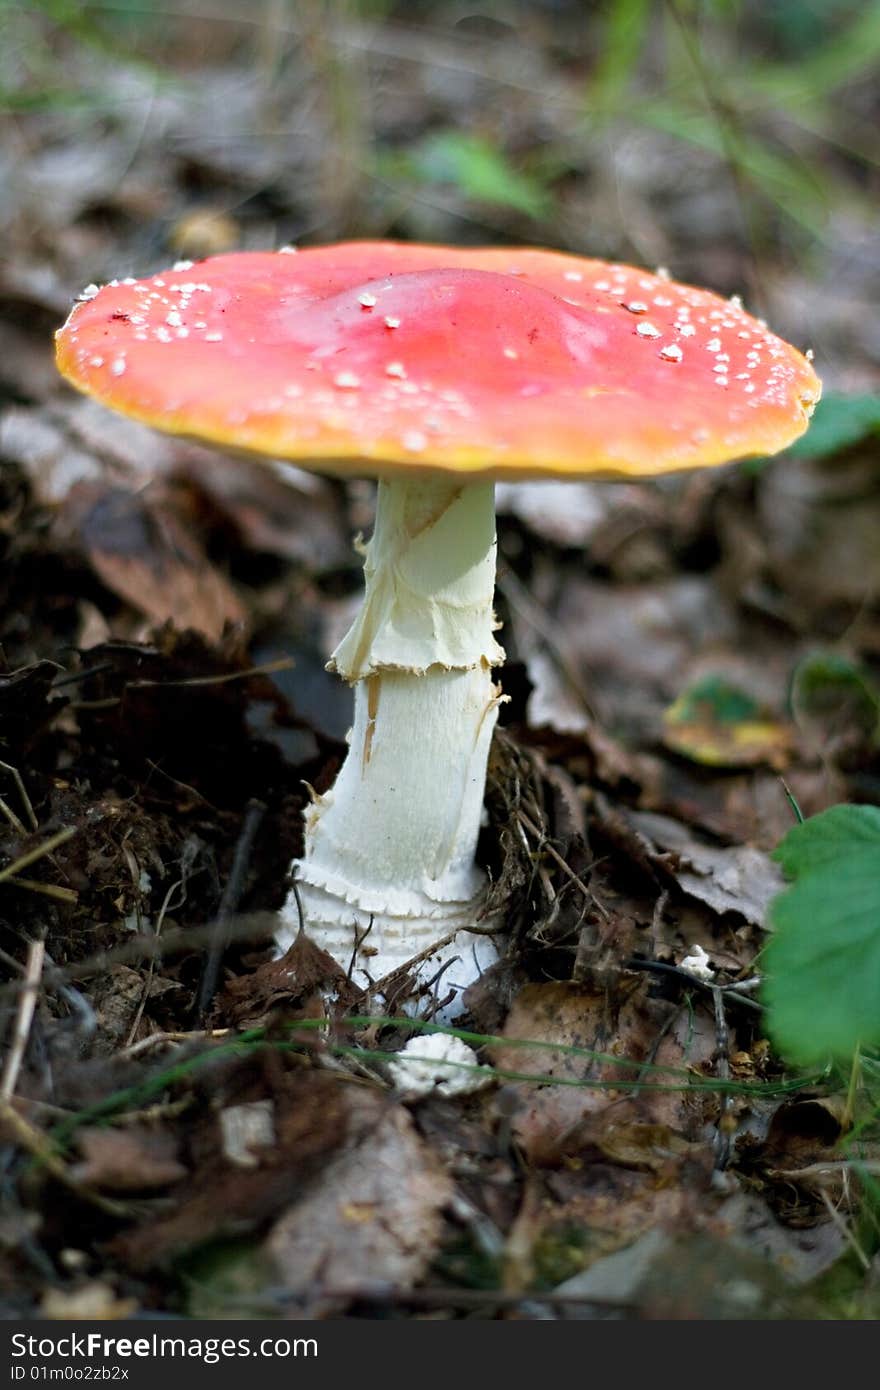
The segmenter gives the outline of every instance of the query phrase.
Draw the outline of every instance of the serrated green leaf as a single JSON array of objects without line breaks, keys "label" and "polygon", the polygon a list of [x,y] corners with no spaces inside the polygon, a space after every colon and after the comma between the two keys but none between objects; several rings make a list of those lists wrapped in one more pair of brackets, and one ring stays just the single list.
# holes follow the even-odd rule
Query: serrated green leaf
[{"label": "serrated green leaf", "polygon": [[828,1059],[849,1060],[858,1048],[880,1046],[880,808],[840,804],[792,828],[773,855],[793,882],[771,905],[770,920],[775,931],[764,953],[766,976],[764,995],[772,1037],[784,1056],[801,1065],[820,1065]]},{"label": "serrated green leaf", "polygon": [[878,856],[875,866],[880,886],[880,807],[842,804],[830,808],[792,828],[771,856],[781,865],[786,876],[796,879],[805,878],[815,871],[851,852],[869,851]]}]

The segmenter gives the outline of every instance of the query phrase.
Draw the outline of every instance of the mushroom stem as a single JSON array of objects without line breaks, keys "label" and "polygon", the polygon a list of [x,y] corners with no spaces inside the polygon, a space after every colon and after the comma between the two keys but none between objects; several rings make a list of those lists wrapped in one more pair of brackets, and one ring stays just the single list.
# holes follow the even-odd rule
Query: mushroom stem
[{"label": "mushroom stem", "polygon": [[[487,880],[474,859],[482,812],[487,762],[501,692],[492,679],[492,667],[504,659],[494,635],[495,526],[493,486],[485,483],[465,485],[433,477],[418,482],[380,482],[375,530],[365,556],[366,595],[361,613],[333,655],[329,666],[355,685],[355,714],[348,755],[333,788],[313,801],[306,814],[304,857],[293,866],[310,936],[351,972],[354,983],[370,987],[424,952],[416,978],[427,981],[446,965],[439,994],[463,990],[497,954],[480,918]],[[291,895],[283,911],[280,944],[288,944],[298,927],[297,907]]]}]

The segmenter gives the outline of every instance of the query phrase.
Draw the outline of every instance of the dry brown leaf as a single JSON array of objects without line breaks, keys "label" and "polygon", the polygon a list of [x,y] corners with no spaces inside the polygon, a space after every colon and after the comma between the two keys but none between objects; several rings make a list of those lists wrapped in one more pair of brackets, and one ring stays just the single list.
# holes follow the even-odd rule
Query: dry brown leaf
[{"label": "dry brown leaf", "polygon": [[732,848],[715,846],[699,839],[685,826],[671,818],[653,813],[626,811],[626,816],[639,832],[656,846],[677,856],[678,866],[674,871],[675,877],[683,891],[714,909],[717,913],[736,912],[752,925],[765,927],[770,902],[784,887],[782,871],[766,854],[747,845]]},{"label": "dry brown leaf", "polygon": [[[553,1283],[591,1268],[594,1262],[639,1240],[646,1232],[691,1230],[698,1221],[702,1207],[716,1205],[708,1193],[707,1165],[697,1166],[684,1159],[674,1181],[666,1174],[659,1176],[603,1161],[551,1175],[539,1186],[537,1181],[527,1185],[523,1205],[507,1241],[506,1287],[520,1289],[532,1286],[536,1280]],[[581,1294],[579,1285],[563,1285],[563,1290]],[[588,1292],[603,1296],[603,1289],[592,1286]],[[609,1287],[605,1288],[604,1297],[616,1297]]]},{"label": "dry brown leaf", "polygon": [[347,983],[345,970],[303,933],[296,937],[284,956],[261,963],[253,973],[232,978],[228,983],[224,1000],[224,1010],[240,1027],[254,1027],[274,1008],[282,1006],[289,1010],[295,1008],[309,1016],[322,1017],[325,1011],[324,998],[318,991],[331,989],[344,999],[350,995],[353,1004],[357,993]]},{"label": "dry brown leaf", "polygon": [[740,1250],[771,1260],[779,1271],[789,1282],[799,1285],[806,1284],[825,1273],[847,1250],[845,1219],[838,1222],[823,1220],[819,1224],[804,1228],[795,1228],[781,1224],[773,1215],[766,1202],[754,1195],[744,1191],[735,1193],[724,1202],[709,1224],[711,1231]]},{"label": "dry brown leaf", "polygon": [[601,1129],[596,1141],[603,1155],[607,1158],[623,1166],[655,1172],[661,1172],[690,1150],[689,1142],[664,1124],[637,1121],[616,1123],[612,1120]]},{"label": "dry brown leaf", "polygon": [[328,1159],[362,1121],[362,1091],[333,1074],[308,1071],[288,1077],[283,1091],[276,1097],[275,1122],[276,1146],[259,1151],[259,1168],[243,1169],[217,1158],[221,1145],[216,1118],[196,1173],[175,1195],[180,1203],[174,1210],[133,1229],[127,1229],[111,1243],[115,1254],[136,1271],[163,1267],[180,1254],[213,1239],[242,1234],[264,1224],[298,1197],[310,1177],[319,1169],[326,1172]]},{"label": "dry brown leaf", "polygon": [[[687,1092],[685,1079],[681,1091],[632,1092],[625,1083],[641,1079],[675,1083],[674,1076],[639,1077],[639,1069],[547,1048],[515,1047],[514,1038],[581,1048],[624,1059],[680,1068],[706,1065],[715,1046],[713,1028],[698,1013],[693,1020],[670,1004],[649,998],[645,985],[633,986],[616,1001],[608,994],[568,982],[524,987],[514,1001],[503,1032],[510,1045],[494,1047],[491,1058],[498,1068],[571,1082],[582,1081],[584,1085],[541,1086],[538,1082],[517,1082],[504,1089],[517,1099],[512,1128],[528,1159],[536,1163],[556,1162],[560,1156],[602,1146],[609,1127],[638,1123],[662,1126],[668,1141],[671,1130],[690,1132],[699,1124],[701,1107]],[[605,1083],[605,1089],[588,1083]]]},{"label": "dry brown leaf", "polygon": [[179,630],[194,630],[212,641],[218,640],[227,624],[245,624],[245,608],[229,584],[208,559],[199,541],[181,520],[168,500],[153,492],[150,498],[126,490],[81,482],[70,493],[70,503],[80,543],[99,578],[113,592],[158,625],[171,620]]},{"label": "dry brown leaf", "polygon": [[123,1129],[99,1128],[84,1128],[78,1131],[77,1140],[83,1159],[73,1170],[76,1180],[83,1186],[106,1192],[131,1192],[160,1189],[175,1184],[187,1176],[187,1169],[177,1158],[177,1144],[170,1131],[137,1126]]},{"label": "dry brown leaf", "polygon": [[[267,1247],[283,1284],[292,1294],[309,1294],[321,1288],[339,1293],[381,1281],[399,1288],[410,1288],[426,1270],[441,1234],[441,1210],[451,1194],[451,1183],[417,1133],[408,1114],[401,1106],[390,1107],[359,1140],[328,1167],[320,1181],[276,1223]],[[319,1295],[313,1302],[316,1309],[333,1305]]]}]

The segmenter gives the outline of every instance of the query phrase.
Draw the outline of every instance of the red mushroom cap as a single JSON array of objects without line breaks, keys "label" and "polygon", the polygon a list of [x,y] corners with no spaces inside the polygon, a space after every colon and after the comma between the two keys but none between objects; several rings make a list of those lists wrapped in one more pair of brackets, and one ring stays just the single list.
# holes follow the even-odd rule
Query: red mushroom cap
[{"label": "red mushroom cap", "polygon": [[804,432],[821,383],[806,358],[732,301],[636,268],[540,250],[485,249],[361,242],[284,253],[235,253],[177,267],[147,279],[113,282],[77,305],[57,337],[57,365],[73,384],[110,407],[155,427],[231,448],[287,459],[327,472],[381,475],[422,468],[483,478],[644,476],[778,451]]}]

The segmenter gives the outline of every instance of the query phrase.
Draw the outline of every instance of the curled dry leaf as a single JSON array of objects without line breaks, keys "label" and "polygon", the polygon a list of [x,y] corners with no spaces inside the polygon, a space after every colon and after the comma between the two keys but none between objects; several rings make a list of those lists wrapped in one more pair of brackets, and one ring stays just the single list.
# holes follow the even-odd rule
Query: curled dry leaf
[{"label": "curled dry leaf", "polygon": [[626,811],[626,817],[639,833],[656,847],[677,856],[677,867],[673,870],[676,880],[685,893],[707,904],[718,913],[735,912],[752,925],[765,927],[770,902],[783,889],[784,881],[781,871],[766,854],[748,845],[733,848],[716,846],[699,839],[685,826],[669,817],[647,812]]},{"label": "curled dry leaf", "polygon": [[307,1015],[322,1016],[324,1012],[322,991],[333,991],[344,1001],[356,1002],[356,993],[347,983],[345,973],[331,957],[317,946],[304,933],[297,936],[284,955],[261,964],[251,974],[235,977],[228,982],[223,1006],[239,1026],[251,1027],[263,1020],[273,1009],[281,1007],[288,1011],[295,1008]]}]

